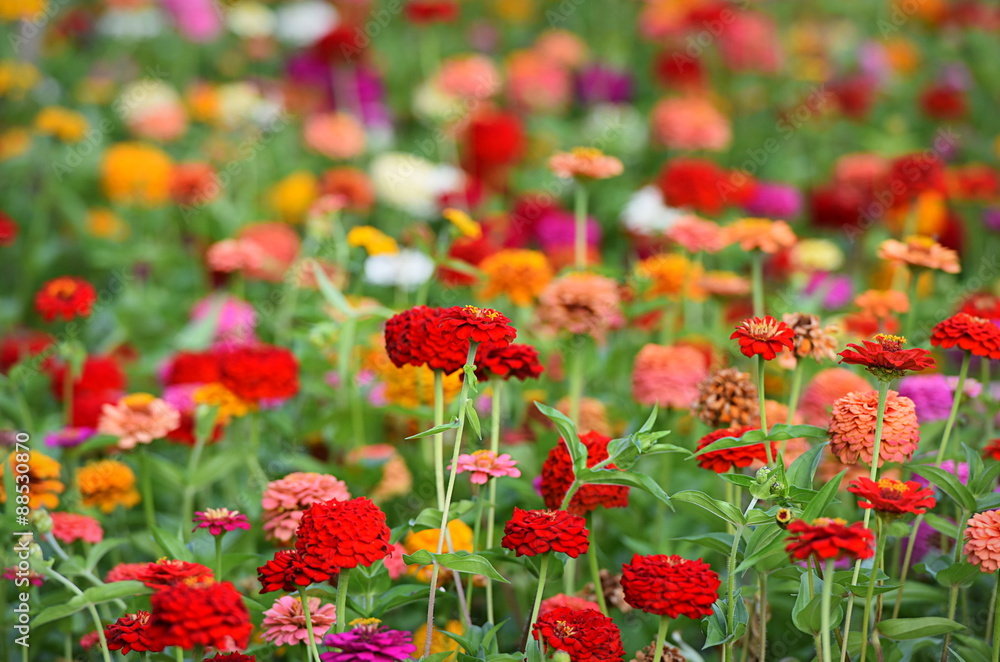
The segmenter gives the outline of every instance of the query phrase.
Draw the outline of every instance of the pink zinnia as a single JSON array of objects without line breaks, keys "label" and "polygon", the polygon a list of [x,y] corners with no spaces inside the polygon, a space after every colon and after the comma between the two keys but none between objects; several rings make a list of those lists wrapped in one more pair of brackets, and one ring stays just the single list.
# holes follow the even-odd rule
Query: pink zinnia
[{"label": "pink zinnia", "polygon": [[[286,595],[275,601],[271,608],[263,612],[264,618],[261,625],[263,639],[277,646],[294,645],[308,641],[308,634],[301,599],[296,596]],[[319,597],[310,597],[308,602],[315,641],[319,643],[324,635],[336,621],[336,608],[330,604],[322,604]]]},{"label": "pink zinnia", "polygon": [[1000,569],[1000,510],[992,510],[975,514],[968,520],[964,534],[966,542],[963,551],[969,562],[978,566],[983,573],[992,573]]},{"label": "pink zinnia", "polygon": [[204,511],[196,511],[193,521],[196,525],[194,530],[201,528],[208,528],[211,535],[216,536],[237,529],[249,530],[251,528],[247,516],[236,511],[231,511],[226,508],[209,508]]},{"label": "pink zinnia", "polygon": [[490,450],[479,450],[469,454],[460,455],[457,460],[457,473],[472,472],[470,479],[471,483],[479,485],[486,484],[491,477],[520,477],[521,473],[516,467],[517,462],[508,454],[499,455],[495,452]]},{"label": "pink zinnia", "polygon": [[833,403],[840,398],[854,391],[867,391],[871,389],[871,384],[863,377],[848,369],[838,367],[821,370],[815,374],[811,381],[804,390],[798,410],[805,424],[820,426],[825,426],[829,421]]},{"label": "pink zinnia", "polygon": [[59,541],[65,544],[70,544],[78,540],[91,544],[96,544],[103,539],[103,529],[99,521],[91,517],[79,514],[62,512],[51,512],[50,516],[53,524],[52,535]]},{"label": "pink zinnia", "polygon": [[351,498],[346,484],[333,476],[319,473],[296,472],[268,484],[262,496],[262,512],[263,528],[267,538],[286,544],[290,543],[306,508],[315,502],[334,499],[344,501]]},{"label": "pink zinnia", "polygon": [[[860,459],[869,464],[873,461],[875,431],[878,405],[878,393],[874,391],[850,393],[834,402],[829,428],[831,450],[843,464],[853,465]],[[916,450],[920,439],[920,432],[913,401],[906,397],[899,396],[895,391],[889,390],[886,401],[880,450],[879,467],[886,462],[907,462]]]},{"label": "pink zinnia", "polygon": [[719,225],[712,221],[689,214],[678,219],[671,228],[667,230],[667,237],[691,253],[705,252],[710,253],[715,253],[725,248],[728,244],[725,233]]},{"label": "pink zinnia", "polygon": [[661,406],[679,409],[689,409],[698,397],[698,384],[708,376],[708,363],[704,354],[695,348],[688,346],[666,346],[647,343],[636,356],[632,380],[633,396],[638,403],[649,406],[657,403]]},{"label": "pink zinnia", "polygon": [[399,578],[406,574],[408,567],[402,560],[402,556],[406,554],[406,550],[400,543],[395,543],[388,556],[383,561],[389,575],[390,579],[394,580]]},{"label": "pink zinnia", "polygon": [[698,96],[662,99],[654,108],[651,117],[653,134],[659,142],[670,149],[683,150],[696,150],[723,151],[729,146],[732,136],[729,120],[708,99]]},{"label": "pink zinnia", "polygon": [[565,178],[605,179],[619,175],[623,172],[624,166],[620,160],[612,156],[607,155],[595,148],[578,147],[569,152],[556,153],[549,159],[549,167],[558,177]]},{"label": "pink zinnia", "polygon": [[135,393],[121,398],[116,404],[104,404],[98,426],[99,433],[118,437],[118,449],[131,449],[140,443],[145,444],[164,437],[170,432],[180,427],[181,419],[180,412],[167,402],[146,393]]},{"label": "pink zinnia", "polygon": [[255,242],[239,239],[225,239],[210,246],[206,255],[206,261],[211,270],[219,272],[229,273],[242,270],[250,270],[259,269],[265,259],[265,253]]},{"label": "pink zinnia", "polygon": [[257,321],[257,314],[253,305],[236,297],[227,295],[209,295],[197,302],[191,310],[191,321],[200,321],[215,314],[214,334],[213,338],[216,343],[251,343],[256,341],[255,329]]}]

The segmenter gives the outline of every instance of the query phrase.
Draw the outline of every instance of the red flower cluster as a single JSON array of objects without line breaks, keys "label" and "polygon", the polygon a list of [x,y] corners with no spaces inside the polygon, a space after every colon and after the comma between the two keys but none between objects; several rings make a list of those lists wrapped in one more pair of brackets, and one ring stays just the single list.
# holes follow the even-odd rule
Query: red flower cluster
[{"label": "red flower cluster", "polygon": [[660,174],[657,183],[668,206],[688,208],[700,213],[710,215],[718,214],[726,205],[724,190],[729,188],[726,171],[711,161],[697,158],[677,158],[667,162]]},{"label": "red flower cluster", "polygon": [[995,360],[1000,358],[1000,328],[991,321],[980,317],[976,317],[963,312],[959,312],[939,323],[932,330],[930,341],[931,345],[946,349],[950,349],[956,346],[975,355]]},{"label": "red flower cluster", "polygon": [[922,488],[920,484],[914,481],[903,482],[898,480],[883,478],[876,482],[866,477],[859,477],[850,484],[848,491],[867,501],[859,501],[859,507],[867,509],[872,509],[881,514],[896,517],[906,514],[920,515],[936,505],[933,489]]},{"label": "red flower cluster", "polygon": [[174,355],[165,371],[164,379],[167,385],[172,385],[194,383],[201,384],[205,383],[220,382],[221,374],[218,356],[214,352],[208,351],[197,352],[193,351],[182,351]]},{"label": "red flower cluster", "polygon": [[296,548],[301,556],[301,562],[312,569],[332,576],[341,568],[354,568],[360,565],[367,567],[389,555],[391,548],[389,541],[390,530],[387,526],[385,513],[368,498],[360,497],[343,501],[334,499],[314,503],[304,512],[296,532]]},{"label": "red flower cluster", "polygon": [[230,582],[212,583],[184,583],[159,590],[151,596],[152,612],[149,625],[149,636],[166,646],[178,646],[186,651],[198,646],[227,650],[246,647],[253,627],[248,611],[239,593]]},{"label": "red flower cluster", "polygon": [[538,350],[532,346],[524,344],[511,344],[499,349],[491,343],[485,343],[478,346],[475,362],[477,368],[475,374],[479,380],[484,381],[492,377],[498,377],[507,380],[513,378],[523,381],[530,378],[535,379],[541,375],[544,369],[539,360]]},{"label": "red flower cluster", "polygon": [[163,558],[155,562],[149,562],[142,571],[136,574],[136,579],[150,588],[160,589],[187,583],[203,583],[212,581],[214,576],[211,569],[201,564],[179,560]]},{"label": "red flower cluster", "polygon": [[274,558],[258,568],[258,579],[262,585],[261,594],[277,591],[293,592],[303,587],[328,580],[337,574],[315,569],[303,561],[300,553],[296,550],[282,550],[276,552]]},{"label": "red flower cluster", "polygon": [[[115,356],[88,356],[83,365],[81,372],[72,385],[72,426],[96,428],[103,405],[116,402],[123,393],[126,382],[126,378]],[[65,394],[65,380],[68,372],[66,364],[56,364],[51,367],[51,391],[61,403]]]},{"label": "red flower cluster", "polygon": [[405,7],[405,14],[412,23],[419,25],[452,22],[457,19],[459,12],[459,5],[453,0],[410,0]]},{"label": "red flower cluster", "polygon": [[[752,445],[708,452],[696,458],[702,468],[709,469],[718,473],[724,473],[735,467],[741,468],[749,466],[756,461],[766,462],[766,450],[763,442]],[[719,430],[709,433],[700,439],[697,447],[699,451],[714,442],[725,437],[740,437],[745,433],[751,430],[759,429],[759,426],[739,426]],[[772,457],[777,454],[777,442],[771,442]]]},{"label": "red flower cluster", "polygon": [[547,647],[566,652],[570,658],[570,662],[620,662],[624,656],[625,652],[622,645],[620,632],[612,619],[593,609],[573,609],[566,607],[557,607],[542,614],[532,628],[533,637]]},{"label": "red flower cluster", "polygon": [[97,299],[96,290],[90,283],[80,278],[63,276],[51,280],[45,283],[35,296],[35,309],[46,321],[50,322],[58,318],[68,322],[78,317],[86,317],[91,314],[93,305]]},{"label": "red flower cluster", "polygon": [[120,650],[124,656],[132,651],[143,652],[151,651],[156,652],[162,651],[165,646],[149,635],[150,612],[140,610],[133,614],[127,614],[105,628],[104,633],[109,650],[114,651]]},{"label": "red flower cluster", "polygon": [[19,227],[15,220],[1,210],[0,212],[0,247],[4,247],[13,245],[19,233]]},{"label": "red flower cluster", "polygon": [[846,557],[855,560],[871,558],[874,554],[874,534],[860,522],[849,525],[842,519],[826,518],[817,518],[810,523],[803,520],[796,520],[788,526],[789,535],[786,550],[793,560],[804,560],[811,556],[819,560],[838,559]]},{"label": "red flower cluster", "polygon": [[221,653],[217,653],[213,658],[204,658],[203,662],[257,662],[255,655],[249,655],[238,653],[231,653],[225,654]]},{"label": "red flower cluster", "polygon": [[744,320],[731,335],[729,339],[737,339],[742,353],[747,357],[762,356],[764,360],[773,360],[782,349],[793,349],[794,331],[786,324],[768,315],[763,318],[755,317]]},{"label": "red flower cluster", "polygon": [[299,390],[299,364],[292,352],[285,348],[264,344],[234,346],[219,353],[220,382],[230,391],[242,399],[256,403],[265,400],[285,399],[294,396]]},{"label": "red flower cluster", "polygon": [[438,326],[446,333],[461,341],[467,341],[481,344],[490,342],[498,349],[502,349],[509,345],[515,338],[517,334],[508,318],[494,309],[477,307],[469,305],[452,307],[444,310]]},{"label": "red flower cluster", "polygon": [[475,113],[469,122],[466,134],[464,161],[472,173],[480,176],[493,178],[495,172],[499,176],[510,166],[519,161],[524,155],[526,143],[525,134],[520,118],[515,114],[493,109],[484,109]]},{"label": "red flower cluster", "polygon": [[517,556],[536,556],[552,551],[561,552],[575,558],[586,552],[589,546],[589,532],[584,518],[561,510],[525,510],[515,507],[512,519],[506,523],[501,544],[504,548],[515,551]]},{"label": "red flower cluster", "polygon": [[[49,334],[31,330],[17,331],[0,339],[0,373],[5,374],[12,367],[24,359],[40,354],[53,344],[54,340]],[[45,363],[51,359],[41,360],[41,367],[46,369]]]},{"label": "red flower cluster", "polygon": [[847,349],[837,355],[842,357],[840,363],[845,363],[865,366],[866,370],[881,381],[889,381],[899,378],[909,371],[918,372],[935,365],[935,361],[927,350],[919,348],[905,350],[901,348],[906,341],[904,337],[881,334],[877,334],[872,341],[862,341],[863,345],[849,344]]},{"label": "red flower cluster", "polygon": [[384,333],[386,351],[391,361],[398,367],[408,364],[415,366],[426,366],[449,374],[461,369],[467,359],[468,345],[451,341],[439,325],[446,309],[418,306],[395,315],[386,322]]},{"label": "red flower cluster", "polygon": [[[549,453],[542,467],[540,489],[547,508],[552,509],[560,508],[563,500],[574,479],[573,464],[565,440],[561,438],[557,444]],[[586,484],[577,490],[567,507],[569,513],[583,515],[602,506],[606,508],[622,508],[628,506],[629,487],[610,485]],[[581,442],[586,446],[588,453],[587,466],[591,467],[609,458],[607,447],[610,438],[594,431],[580,436]],[[611,463],[607,469],[617,469]]]},{"label": "red flower cluster", "polygon": [[995,460],[1000,460],[1000,438],[990,440],[982,450],[983,457],[988,459],[991,458]]},{"label": "red flower cluster", "polygon": [[712,614],[712,605],[718,598],[719,577],[702,559],[690,560],[674,555],[657,555],[641,556],[635,553],[631,564],[623,564],[621,581],[625,601],[632,606],[648,613],[675,618],[683,615],[695,620]]}]

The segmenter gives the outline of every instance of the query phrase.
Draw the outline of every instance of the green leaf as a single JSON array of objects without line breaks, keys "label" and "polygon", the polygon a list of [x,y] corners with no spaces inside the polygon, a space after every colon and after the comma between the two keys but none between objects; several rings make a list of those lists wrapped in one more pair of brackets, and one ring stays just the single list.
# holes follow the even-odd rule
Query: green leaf
[{"label": "green leaf", "polygon": [[937,531],[944,534],[950,538],[955,539],[958,534],[958,524],[932,513],[928,512],[924,516],[926,523]]},{"label": "green leaf", "polygon": [[577,475],[579,470],[587,467],[588,452],[586,447],[579,439],[574,424],[571,419],[556,409],[535,401],[534,404],[539,411],[553,422],[565,441]]},{"label": "green leaf", "polygon": [[717,475],[727,482],[737,485],[744,488],[748,488],[757,484],[756,480],[754,477],[736,473],[724,473]]},{"label": "green leaf", "polygon": [[461,573],[478,575],[482,575],[504,583],[509,583],[483,556],[462,551],[454,553],[433,554],[425,550],[418,550],[412,554],[403,556],[404,562],[408,564],[431,565],[436,563],[442,567]]},{"label": "green leaf", "polygon": [[427,599],[427,588],[410,584],[393,586],[378,596],[373,609],[373,613],[379,616],[400,607],[417,602],[423,601]]},{"label": "green leaf", "polygon": [[116,547],[127,541],[122,538],[106,538],[92,547],[89,551],[86,558],[84,566],[86,570],[91,571],[95,568],[102,558],[110,551]]},{"label": "green leaf", "polygon": [[966,588],[973,585],[981,575],[979,567],[964,561],[959,561],[940,571],[936,574],[935,579],[939,585],[948,587],[953,586],[957,586],[960,588]]},{"label": "green leaf", "polygon": [[798,425],[792,425],[784,423],[779,423],[772,426],[767,436],[770,441],[781,441],[796,438],[826,438],[829,433],[828,429],[822,427],[802,424]]},{"label": "green leaf", "polygon": [[791,486],[796,486],[802,488],[812,488],[815,474],[822,457],[823,452],[828,444],[826,442],[814,446],[794,460],[786,473],[786,481]]},{"label": "green leaf", "polygon": [[690,503],[698,506],[724,520],[732,523],[738,526],[746,523],[746,521],[742,513],[732,504],[714,499],[703,492],[689,490],[676,493],[671,498],[675,500]]},{"label": "green leaf", "polygon": [[882,620],[876,627],[881,635],[893,640],[906,640],[939,635],[966,629],[963,625],[947,618],[937,617],[921,617],[917,618],[901,618]]},{"label": "green leaf", "polygon": [[751,552],[745,552],[744,559],[733,572],[740,574],[753,567],[759,562],[777,555],[788,555],[785,551],[785,538],[781,535],[782,531],[779,528],[776,536],[767,543]]},{"label": "green leaf", "polygon": [[441,433],[458,427],[458,422],[456,418],[450,422],[435,426],[429,429],[405,438],[408,440],[423,438]]},{"label": "green leaf", "polygon": [[466,400],[466,417],[470,423],[471,426],[478,439],[482,439],[481,426],[479,416],[472,399]]},{"label": "green leaf", "polygon": [[191,561],[191,553],[177,537],[161,528],[153,526],[151,532],[154,539],[162,550],[169,558],[188,561]]},{"label": "green leaf", "polygon": [[739,437],[734,437],[730,436],[721,438],[694,453],[694,457],[700,456],[711,452],[743,447],[758,444],[767,438],[763,430],[758,429],[748,431]]},{"label": "green leaf", "polygon": [[[435,508],[425,508],[413,519],[409,523],[411,527],[417,528],[436,529],[440,528],[443,515],[442,510]],[[458,518],[472,510],[475,504],[472,500],[463,500],[453,504],[449,510],[449,515],[450,521]]]},{"label": "green leaf", "polygon": [[110,583],[92,587],[84,590],[83,595],[76,598],[82,601],[85,607],[87,603],[97,604],[123,598],[149,594],[153,593],[153,589],[149,588],[139,581],[130,580]]},{"label": "green leaf", "polygon": [[996,487],[998,477],[1000,477],[1000,462],[994,462],[974,481],[969,480],[973,485],[972,490],[977,497],[989,496],[993,494]]},{"label": "green leaf", "polygon": [[957,502],[966,512],[974,512],[977,506],[975,498],[969,489],[960,482],[956,476],[941,468],[927,465],[921,465],[914,469],[914,473],[923,476]]},{"label": "green leaf", "polygon": [[731,550],[733,542],[733,535],[722,533],[713,532],[701,534],[674,538],[671,538],[675,541],[683,541],[692,542],[696,544],[719,552],[728,555]]},{"label": "green leaf", "polygon": [[824,485],[819,491],[808,503],[804,509],[801,518],[808,522],[822,516],[826,508],[833,502],[840,485],[842,479],[847,470],[844,470]]},{"label": "green leaf", "polygon": [[62,619],[85,608],[85,604],[79,602],[74,598],[68,602],[51,606],[46,608],[35,617],[32,622],[32,627],[38,627],[42,625]]},{"label": "green leaf", "polygon": [[611,469],[594,469],[584,468],[577,471],[577,478],[584,484],[600,484],[633,487],[645,491],[664,503],[670,505],[671,499],[655,481],[647,475],[641,473]]},{"label": "green leaf", "polygon": [[320,292],[329,303],[346,316],[353,318],[357,316],[356,312],[351,306],[344,296],[332,283],[323,271],[322,267],[318,262],[312,265]]}]

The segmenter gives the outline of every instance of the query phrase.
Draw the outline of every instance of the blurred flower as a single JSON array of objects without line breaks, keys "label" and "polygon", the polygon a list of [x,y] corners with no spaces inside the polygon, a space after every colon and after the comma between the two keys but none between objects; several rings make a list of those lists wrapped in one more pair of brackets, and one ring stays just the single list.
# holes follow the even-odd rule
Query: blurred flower
[{"label": "blurred flower", "polygon": [[628,70],[621,70],[609,65],[598,63],[594,63],[585,67],[578,73],[577,82],[577,87],[581,101],[585,104],[610,103],[615,104],[626,104],[632,101],[634,94],[634,88],[632,76]]},{"label": "blurred flower", "polygon": [[689,260],[686,256],[675,253],[661,253],[642,260],[636,266],[636,276],[640,279],[652,282],[647,293],[654,296],[658,295],[674,298],[681,297],[698,300],[704,298],[704,293],[699,290],[698,286],[703,270],[700,264]]},{"label": "blurred flower", "polygon": [[709,295],[723,297],[741,297],[750,293],[751,289],[750,281],[737,273],[725,271],[709,271],[704,273],[697,283],[699,289]]},{"label": "blurred flower", "polygon": [[474,239],[482,238],[482,227],[475,221],[464,210],[453,208],[447,208],[442,211],[442,215],[457,229],[462,236]]},{"label": "blurred flower", "polygon": [[555,153],[549,160],[549,167],[559,178],[604,179],[620,175],[624,168],[620,160],[614,157],[606,155],[598,149],[585,147],[576,147],[570,152]]},{"label": "blurred flower", "polygon": [[319,113],[306,119],[303,131],[303,138],[307,147],[333,160],[348,160],[363,154],[365,147],[365,135],[363,126],[351,115],[344,113]]},{"label": "blurred flower", "polygon": [[364,263],[364,271],[365,279],[372,284],[389,287],[398,287],[408,291],[416,290],[433,276],[435,268],[434,261],[424,253],[414,249],[403,249],[396,253],[383,253],[369,256]]},{"label": "blurred flower", "polygon": [[[487,483],[490,478],[505,477],[520,477],[521,473],[516,467],[517,462],[508,454],[499,454],[490,450],[479,450],[469,454],[463,454],[459,456],[455,465],[457,473],[471,472],[470,480],[471,484],[483,485]],[[453,468],[450,463],[448,469]]]},{"label": "blurred flower", "polygon": [[174,21],[180,34],[187,40],[198,43],[205,43],[214,40],[222,30],[222,15],[216,11],[214,6],[210,0],[164,0],[163,5]]},{"label": "blurred flower", "polygon": [[[257,312],[253,304],[228,294],[210,294],[194,304],[191,311],[191,320],[196,322],[212,318],[215,322],[212,340],[218,344],[233,344],[250,343],[256,341],[255,328],[257,321]],[[213,378],[205,381],[215,381]]]},{"label": "blurred flower", "polygon": [[171,176],[174,167],[169,156],[158,148],[138,142],[125,142],[113,145],[104,152],[101,164],[101,180],[104,193],[112,203],[127,205],[137,205],[143,207],[156,207],[165,203],[169,198]]},{"label": "blurred flower", "polygon": [[180,205],[198,207],[206,205],[218,196],[222,189],[220,182],[212,166],[203,162],[175,163],[172,173],[170,184],[170,197]]},{"label": "blurred flower", "polygon": [[247,516],[236,511],[232,511],[226,508],[209,508],[204,511],[195,511],[194,516],[195,530],[202,528],[207,528],[212,536],[218,536],[237,529],[250,530],[250,525]]},{"label": "blurred flower", "polygon": [[[276,646],[291,646],[308,641],[308,635],[302,602],[299,596],[286,595],[278,598],[269,609],[263,612],[264,618],[261,624],[263,640],[271,643]],[[309,597],[309,607],[313,636],[317,644],[322,640],[322,636],[332,627],[336,620],[336,607],[331,604],[322,604],[319,597]]]},{"label": "blurred flower", "polygon": [[508,249],[499,251],[489,256],[479,265],[485,276],[485,286],[479,295],[486,299],[492,299],[499,295],[506,295],[514,305],[529,306],[553,278],[553,270],[544,253],[537,251],[522,249]]},{"label": "blurred flower", "polygon": [[535,42],[535,51],[539,53],[544,57],[568,68],[576,68],[584,63],[588,54],[588,47],[586,43],[578,34],[566,29],[555,28],[546,30],[539,35]]},{"label": "blurred flower", "polygon": [[281,479],[269,483],[263,492],[261,501],[263,529],[268,540],[276,541],[282,544],[290,543],[302,518],[302,514],[311,504],[332,499],[346,500],[351,498],[346,484],[333,476],[315,473],[294,472]]},{"label": "blurred flower", "polygon": [[[696,457],[699,466],[721,474],[739,468],[749,467],[756,462],[766,462],[767,453],[764,443],[758,443],[734,448],[711,451]],[[712,432],[704,436],[699,440],[696,451],[700,451],[715,442],[727,437],[741,438],[748,431],[758,428],[754,426],[737,426],[739,427],[725,428]],[[771,442],[772,457],[777,454],[777,442]]]},{"label": "blurred flower", "polygon": [[542,292],[539,299],[539,318],[542,323],[558,330],[589,335],[602,342],[609,330],[618,326],[622,321],[618,284],[613,280],[591,273],[572,273],[553,280]]},{"label": "blurred flower", "polygon": [[716,253],[728,245],[729,241],[722,228],[712,221],[706,220],[693,215],[682,215],[667,231],[667,237],[688,251],[695,254],[701,252]]},{"label": "blurred flower", "polygon": [[97,238],[119,241],[129,235],[129,228],[119,216],[109,209],[99,208],[88,209],[86,216],[86,229],[88,233]]},{"label": "blurred flower", "polygon": [[268,204],[283,221],[294,223],[298,223],[303,220],[310,207],[319,195],[317,177],[307,170],[299,170],[289,174],[272,185],[267,195]]},{"label": "blurred flower", "polygon": [[844,254],[836,244],[828,240],[822,239],[801,239],[792,248],[791,260],[796,269],[809,273],[818,272],[837,272],[844,264]]},{"label": "blurred flower", "polygon": [[572,81],[571,72],[561,63],[548,57],[542,53],[530,50],[519,50],[508,55],[506,62],[506,76],[509,93],[517,109],[531,113],[544,114],[561,112],[569,103],[572,97]]},{"label": "blurred flower", "polygon": [[411,633],[381,627],[381,620],[374,618],[352,620],[350,629],[342,633],[328,635],[322,643],[337,650],[325,652],[320,655],[322,662],[354,662],[360,660],[368,662],[402,662],[418,652],[418,647],[411,642]]},{"label": "blurred flower", "polygon": [[399,252],[398,245],[394,239],[372,226],[355,226],[348,232],[347,239],[347,245],[354,247],[363,247],[369,255],[394,254]]},{"label": "blurred flower", "polygon": [[764,218],[741,218],[722,229],[729,243],[739,244],[742,250],[747,251],[757,249],[768,254],[773,254],[783,249],[792,247],[797,241],[795,234],[787,223],[783,221],[775,221]]},{"label": "blurred flower", "polygon": [[89,516],[75,513],[53,511],[50,514],[52,522],[52,535],[63,544],[70,544],[78,540],[91,544],[99,543],[103,539],[104,531],[99,521]]},{"label": "blurred flower", "polygon": [[752,216],[772,218],[793,219],[801,212],[803,201],[801,193],[792,186],[769,182],[758,182],[751,196],[744,206],[745,210]]},{"label": "blurred flower", "polygon": [[441,195],[460,188],[463,178],[462,173],[451,165],[435,164],[418,156],[400,152],[385,152],[375,156],[370,165],[371,178],[378,198],[385,203],[419,217],[426,218],[431,217],[438,209],[438,201]]},{"label": "blurred flower", "polygon": [[[447,535],[445,539],[445,552],[473,552],[473,530],[466,524],[459,519],[450,520],[447,526]],[[419,531],[411,531],[403,540],[403,546],[407,554],[412,554],[417,551],[423,550],[433,553],[437,553],[437,546],[441,529],[424,529]],[[432,566],[426,566],[410,565],[407,570],[420,581],[429,582],[432,575]],[[439,573],[439,582],[443,583],[451,577],[450,571],[442,569]]]},{"label": "blurred flower", "polygon": [[257,404],[243,399],[233,393],[222,384],[218,382],[210,382],[197,387],[192,394],[193,399],[195,403],[216,407],[216,423],[220,425],[226,425],[234,418],[239,418],[257,410]]},{"label": "blurred flower", "polygon": [[665,204],[662,193],[658,187],[650,185],[644,187],[633,193],[623,209],[621,215],[621,221],[627,230],[638,235],[649,236],[660,236],[672,229],[684,213]]},{"label": "blurred flower", "polygon": [[647,406],[657,404],[662,407],[681,409],[689,409],[698,396],[698,386],[708,375],[708,362],[704,354],[695,348],[684,345],[664,346],[650,343],[643,346],[635,358],[632,379],[632,390],[634,399],[640,404]]},{"label": "blurred flower", "polygon": [[[924,424],[930,422],[946,420],[949,415],[958,381],[958,376],[947,376],[940,374],[931,374],[927,375],[911,375],[903,377],[899,383],[899,395],[910,398],[915,404],[919,424]],[[982,385],[974,379],[967,379],[964,386],[964,395],[971,398],[978,397],[982,391]]]},{"label": "blurred flower", "polygon": [[228,345],[218,352],[220,374],[219,381],[231,392],[242,400],[258,404],[262,401],[286,399],[297,394],[300,389],[298,360],[292,352],[286,348],[262,343],[254,345]]},{"label": "blurred flower", "polygon": [[[37,451],[29,451],[29,458],[27,462],[28,507],[32,509],[43,508],[53,510],[59,506],[59,496],[66,488],[60,479],[61,464],[55,460]],[[16,467],[25,463],[17,461],[17,456],[21,453],[10,453],[6,463],[0,463],[0,482],[3,478],[5,465],[8,465],[13,472]],[[0,503],[7,503],[7,495],[0,483]],[[15,475],[25,475],[24,472],[15,471]]]},{"label": "blurred flower", "polygon": [[964,536],[966,543],[963,549],[969,563],[979,566],[981,572],[992,573],[1000,569],[1000,514],[1000,510],[991,510],[975,514],[967,521]]},{"label": "blurred flower", "polygon": [[83,139],[89,126],[85,116],[78,112],[66,108],[55,106],[47,106],[37,114],[34,121],[36,130],[43,135],[50,135],[65,143],[76,143]]},{"label": "blurred flower", "polygon": [[735,368],[725,368],[712,373],[698,385],[698,398],[692,407],[692,411],[701,422],[712,428],[721,428],[731,426],[757,424],[759,413],[757,389],[748,373],[744,373]]},{"label": "blurred flower", "polygon": [[83,466],[77,473],[77,482],[84,507],[96,507],[106,514],[111,513],[119,504],[127,509],[139,504],[140,496],[135,487],[136,479],[132,470],[125,464],[116,460],[108,459],[91,462]]},{"label": "blurred flower", "polygon": [[[591,397],[582,397],[579,406],[579,414],[578,429],[592,431],[607,437],[613,435],[613,430],[609,421],[607,407],[602,401]],[[557,402],[556,409],[568,417],[571,411],[571,400],[567,395]]]},{"label": "blurred flower", "polygon": [[114,105],[131,132],[139,138],[163,142],[168,142],[179,138],[187,130],[187,114],[180,97],[176,90],[164,81],[147,77],[127,84],[123,87]]},{"label": "blurred flower", "polygon": [[[843,464],[854,465],[859,459],[869,464],[873,462],[874,436],[878,406],[878,393],[874,391],[848,393],[834,403],[829,426],[830,448]],[[920,439],[920,432],[913,401],[889,389],[886,401],[878,465],[882,466],[886,462],[902,463],[908,461],[916,450]]]},{"label": "blurred flower", "polygon": [[899,264],[906,264],[912,267],[934,269],[954,274],[959,273],[960,267],[958,255],[955,251],[945,247],[929,237],[917,236],[907,237],[905,243],[892,239],[885,240],[878,249],[878,257]]},{"label": "blurred flower", "polygon": [[[843,368],[827,368],[816,373],[804,389],[798,411],[802,415],[804,423],[811,425],[826,426],[829,420],[833,402],[853,391],[868,392],[871,388],[869,382],[862,377],[851,371]],[[902,395],[902,381],[900,391]]]},{"label": "blurred flower", "polygon": [[45,320],[50,322],[58,318],[68,322],[78,317],[82,318],[89,317],[92,311],[93,305],[97,300],[97,294],[93,285],[81,278],[66,276],[62,276],[46,282],[35,295],[35,309]]},{"label": "blurred flower", "polygon": [[670,160],[665,164],[657,180],[657,184],[663,194],[665,203],[672,207],[689,209],[695,212],[710,215],[718,214],[726,206],[730,196],[726,191],[733,188],[729,175],[713,162],[706,159],[683,157],[679,157]]},{"label": "blurred flower", "polygon": [[897,290],[868,290],[854,298],[854,304],[864,312],[880,319],[888,318],[896,314],[906,313],[909,309],[910,305],[907,295]]},{"label": "blurred flower", "polygon": [[163,400],[146,393],[133,393],[122,398],[114,405],[107,404],[103,406],[101,417],[98,424],[98,433],[118,437],[117,448],[128,450],[132,449],[138,444],[150,444],[153,440],[162,438],[180,425],[180,412]]},{"label": "blurred flower", "polygon": [[45,435],[45,445],[71,448],[81,445],[91,438],[96,434],[96,430],[92,428],[85,428],[67,427]]},{"label": "blurred flower", "polygon": [[697,150],[720,151],[727,149],[731,141],[732,135],[729,120],[707,99],[701,96],[687,96],[662,99],[656,104],[651,113],[652,130],[655,138],[662,145],[673,150]]}]

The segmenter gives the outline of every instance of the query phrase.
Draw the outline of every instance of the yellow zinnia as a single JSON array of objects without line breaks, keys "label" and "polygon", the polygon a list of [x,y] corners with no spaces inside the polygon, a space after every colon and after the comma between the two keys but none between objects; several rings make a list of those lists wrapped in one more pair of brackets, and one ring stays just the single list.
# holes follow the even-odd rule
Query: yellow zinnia
[{"label": "yellow zinnia", "polygon": [[462,235],[476,240],[482,236],[482,227],[465,212],[459,209],[451,208],[446,208],[441,214],[457,228]]},{"label": "yellow zinnia", "polygon": [[376,228],[367,225],[352,227],[347,236],[347,242],[350,247],[363,247],[369,255],[394,254],[399,252],[397,241]]},{"label": "yellow zinnia", "polygon": [[74,143],[81,140],[89,127],[87,120],[81,113],[60,106],[49,106],[41,110],[35,117],[35,126],[39,133],[52,136],[66,143]]}]

